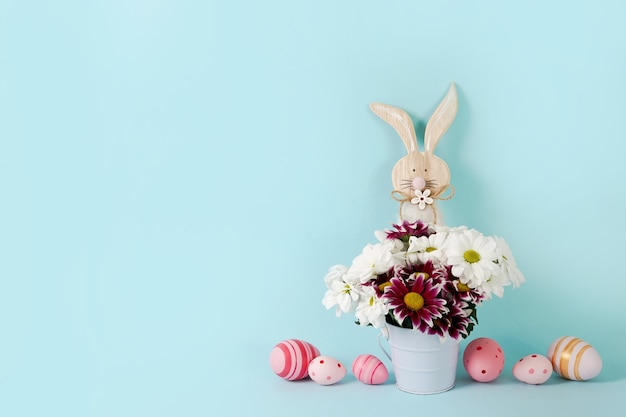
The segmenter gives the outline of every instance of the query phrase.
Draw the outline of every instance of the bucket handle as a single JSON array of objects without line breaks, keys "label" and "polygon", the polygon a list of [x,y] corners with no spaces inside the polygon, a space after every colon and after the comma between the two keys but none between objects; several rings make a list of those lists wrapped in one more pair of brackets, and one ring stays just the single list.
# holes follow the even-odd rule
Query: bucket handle
[{"label": "bucket handle", "polygon": [[381,331],[377,336],[378,342],[378,344],[380,348],[383,352],[389,359],[390,360],[392,360],[391,356],[383,346],[381,342],[381,336],[383,336],[387,341],[389,338],[389,332],[387,328],[388,327],[383,327],[382,326]]}]

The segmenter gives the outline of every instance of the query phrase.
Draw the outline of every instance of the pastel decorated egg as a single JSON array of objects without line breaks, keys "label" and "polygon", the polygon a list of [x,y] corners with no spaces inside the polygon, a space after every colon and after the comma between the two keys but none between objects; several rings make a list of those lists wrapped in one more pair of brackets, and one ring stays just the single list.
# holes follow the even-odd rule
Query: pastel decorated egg
[{"label": "pastel decorated egg", "polygon": [[602,359],[596,350],[588,343],[581,339],[570,336],[564,336],[554,341],[549,347],[547,357],[551,362],[555,372],[565,379],[582,381],[594,378],[599,374],[602,368]]},{"label": "pastel decorated egg", "polygon": [[474,340],[467,345],[464,351],[463,358],[463,364],[469,376],[476,381],[481,382],[489,382],[495,380],[501,373],[504,367],[504,354],[499,344],[492,339],[483,337]]},{"label": "pastel decorated egg", "polygon": [[321,385],[329,385],[334,384],[343,379],[347,372],[346,368],[337,360],[328,356],[318,356],[310,362],[308,369],[308,373],[311,379]]},{"label": "pastel decorated egg", "polygon": [[513,367],[512,373],[515,378],[520,381],[529,384],[539,385],[544,383],[549,379],[552,374],[552,365],[549,359],[543,355],[535,354],[531,354],[520,359]]},{"label": "pastel decorated egg", "polygon": [[314,358],[320,355],[319,350],[314,346],[308,342],[296,339],[288,339],[277,344],[272,350],[270,354],[270,365],[272,370],[280,377],[291,381],[303,379],[308,376],[308,365]]},{"label": "pastel decorated egg", "polygon": [[369,354],[361,354],[354,359],[352,366],[352,372],[359,381],[366,384],[373,385],[381,384],[387,381],[388,377],[388,371],[387,369],[380,359],[373,355]]}]

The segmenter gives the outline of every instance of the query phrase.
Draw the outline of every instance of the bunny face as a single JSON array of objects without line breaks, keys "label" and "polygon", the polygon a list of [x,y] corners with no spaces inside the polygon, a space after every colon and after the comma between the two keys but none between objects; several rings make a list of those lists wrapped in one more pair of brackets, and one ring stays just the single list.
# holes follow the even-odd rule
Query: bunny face
[{"label": "bunny face", "polygon": [[431,196],[436,196],[441,194],[449,184],[450,178],[449,170],[447,165],[443,160],[436,156],[417,152],[413,152],[400,159],[394,166],[392,174],[392,183],[395,190],[405,195],[408,200],[416,196],[415,191],[423,191],[429,188]]}]

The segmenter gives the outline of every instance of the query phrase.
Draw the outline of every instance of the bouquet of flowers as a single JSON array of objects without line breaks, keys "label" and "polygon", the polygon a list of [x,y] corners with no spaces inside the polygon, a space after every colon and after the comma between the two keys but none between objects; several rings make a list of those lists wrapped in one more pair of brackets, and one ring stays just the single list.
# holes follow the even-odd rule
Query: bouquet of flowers
[{"label": "bouquet of flowers", "polygon": [[337,265],[330,268],[324,279],[327,290],[322,301],[326,309],[336,308],[337,318],[344,313],[355,314],[357,324],[364,326],[382,327],[385,323],[405,328],[416,329],[424,333],[457,339],[467,337],[477,323],[476,307],[494,295],[502,297],[506,286],[518,287],[525,279],[519,270],[508,246],[502,238],[485,236],[476,230],[465,227],[448,227],[435,224],[430,225],[418,220],[412,223],[406,221],[393,225],[391,230],[374,232],[380,242],[366,245],[361,254],[354,259],[351,266]]}]

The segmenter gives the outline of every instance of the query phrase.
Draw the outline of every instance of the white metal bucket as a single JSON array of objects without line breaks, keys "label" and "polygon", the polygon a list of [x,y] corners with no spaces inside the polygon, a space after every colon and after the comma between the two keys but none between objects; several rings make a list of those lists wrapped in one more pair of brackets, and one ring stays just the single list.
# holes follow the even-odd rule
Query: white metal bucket
[{"label": "white metal bucket", "polygon": [[438,335],[428,335],[416,330],[397,327],[398,326],[389,325],[384,328],[382,333],[388,340],[391,351],[391,356],[384,348],[379,340],[379,345],[387,357],[391,360],[395,374],[396,386],[401,390],[416,394],[434,394],[444,392],[453,388],[455,384],[460,342],[449,337],[442,343]]}]

